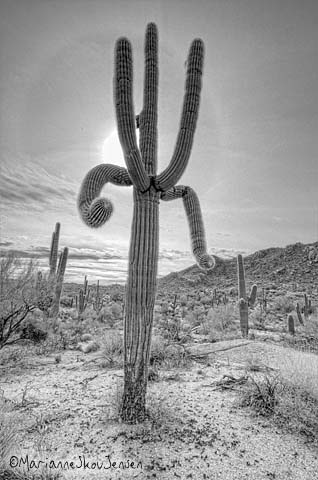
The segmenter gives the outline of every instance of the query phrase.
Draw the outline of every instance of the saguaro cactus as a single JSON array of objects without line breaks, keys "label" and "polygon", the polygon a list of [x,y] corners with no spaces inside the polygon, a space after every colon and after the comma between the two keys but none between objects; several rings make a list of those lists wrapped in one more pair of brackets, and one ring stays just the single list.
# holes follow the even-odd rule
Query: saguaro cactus
[{"label": "saguaro cactus", "polygon": [[85,310],[88,304],[88,300],[90,295],[90,290],[88,287],[88,282],[86,274],[84,278],[83,288],[80,289],[79,294],[76,298],[76,307],[78,311],[78,315],[81,316]]},{"label": "saguaro cactus", "polygon": [[304,316],[305,320],[308,320],[309,316],[310,309],[311,305],[310,306],[311,301],[308,298],[307,294],[305,292],[304,297]]},{"label": "saguaro cactus", "polygon": [[145,41],[145,66],[143,108],[138,118],[139,130],[139,146],[137,146],[135,116],[132,93],[133,81],[133,62],[130,42],[125,38],[120,38],[116,43],[115,56],[114,97],[118,131],[127,169],[110,164],[98,165],[87,174],[82,184],[78,199],[80,215],[86,224],[92,227],[98,227],[104,224],[112,214],[112,204],[106,198],[98,198],[101,190],[107,182],[123,186],[133,185],[133,215],[129,253],[128,280],[127,278],[124,320],[124,391],[121,412],[122,420],[132,424],[145,418],[145,399],[147,383],[154,307],[157,282],[157,273],[159,238],[159,202],[182,198],[188,219],[194,256],[202,269],[214,268],[214,258],[207,254],[202,218],[198,199],[194,191],[188,186],[175,186],[185,170],[190,156],[199,108],[204,51],[203,40],[197,39],[192,42],[188,57],[184,100],[180,128],[173,156],[167,168],[157,175],[157,115],[158,79],[157,26],[151,22],[147,27]]},{"label": "saguaro cactus", "polygon": [[50,276],[55,276],[56,274],[56,270],[58,254],[59,237],[60,233],[60,224],[61,223],[57,222],[55,227],[55,231],[53,232],[52,237],[51,245],[49,262],[50,270]]},{"label": "saguaro cactus", "polygon": [[49,275],[49,281],[52,286],[51,299],[52,297],[52,305],[49,314],[50,317],[54,317],[58,315],[59,309],[60,299],[62,291],[65,271],[67,262],[68,254],[68,249],[66,246],[63,251],[60,255],[58,264],[57,266],[58,252],[60,229],[60,224],[58,221],[55,226],[55,230],[52,235],[49,263],[50,270]]},{"label": "saguaro cactus", "polygon": [[245,280],[245,276],[243,259],[242,255],[239,254],[237,258],[238,276],[238,283],[239,301],[240,323],[242,335],[243,337],[247,337],[249,328],[248,319],[248,306],[254,306],[256,300],[257,292],[257,286],[253,285],[250,296],[247,297]]},{"label": "saguaro cactus", "polygon": [[101,310],[103,306],[103,298],[101,297],[100,290],[99,280],[97,280],[96,292],[95,297],[93,303],[93,307],[95,311],[99,313]]},{"label": "saguaro cactus", "polygon": [[292,334],[290,335],[295,335],[295,323],[293,315],[289,314],[288,317],[287,321],[288,329],[288,333]]},{"label": "saguaro cactus", "polygon": [[51,306],[50,316],[53,317],[57,316],[59,311],[60,299],[62,291],[66,266],[67,262],[68,254],[68,249],[66,246],[61,254],[60,254],[58,267],[55,280],[55,287],[52,308]]}]

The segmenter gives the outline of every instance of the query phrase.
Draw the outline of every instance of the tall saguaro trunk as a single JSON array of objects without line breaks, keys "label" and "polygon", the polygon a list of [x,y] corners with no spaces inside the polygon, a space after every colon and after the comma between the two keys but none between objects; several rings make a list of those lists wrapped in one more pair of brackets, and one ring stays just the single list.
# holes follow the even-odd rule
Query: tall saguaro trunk
[{"label": "tall saguaro trunk", "polygon": [[148,373],[148,368],[151,344],[151,336],[156,289],[158,257],[159,233],[159,194],[152,187],[148,192],[141,194],[134,190],[134,207],[129,256],[128,279],[126,293],[126,303],[124,333],[124,367],[125,381],[122,405],[122,417],[129,422],[139,421],[143,419],[145,414],[145,401]]},{"label": "tall saguaro trunk", "polygon": [[144,419],[146,412],[145,404],[153,318],[156,290],[159,242],[159,200],[168,201],[182,198],[189,225],[193,253],[200,267],[205,270],[214,268],[214,258],[207,253],[203,223],[198,197],[190,187],[176,184],[184,172],[189,160],[197,121],[200,98],[204,48],[201,40],[197,39],[192,42],[188,56],[186,85],[179,132],[173,156],[167,168],[157,176],[157,121],[158,77],[157,26],[151,22],[147,27],[145,42],[145,66],[143,107],[139,116],[140,140],[137,146],[135,114],[133,106],[132,87],[133,79],[131,46],[127,38],[121,38],[116,42],[115,57],[114,97],[119,138],[122,146],[127,169],[110,164],[104,164],[94,167],[86,176],[82,184],[78,200],[78,205],[81,217],[86,224],[93,228],[100,227],[110,218],[113,208],[109,200],[99,197],[103,186],[109,182],[121,186],[133,186],[133,198],[134,204],[129,255],[129,262],[124,321],[124,391],[121,412],[121,417],[125,422],[134,423]]}]

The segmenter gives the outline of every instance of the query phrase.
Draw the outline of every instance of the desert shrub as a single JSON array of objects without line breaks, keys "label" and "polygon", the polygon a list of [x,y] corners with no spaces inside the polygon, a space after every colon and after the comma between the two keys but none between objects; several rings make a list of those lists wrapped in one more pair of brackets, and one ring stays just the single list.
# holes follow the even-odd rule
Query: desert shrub
[{"label": "desert shrub", "polygon": [[95,352],[100,349],[100,345],[96,341],[92,340],[91,341],[82,343],[79,343],[77,347],[79,350],[86,354],[93,352]]},{"label": "desert shrub", "polygon": [[201,299],[201,303],[204,305],[209,305],[209,304],[211,305],[213,300],[212,297],[207,296],[203,296]]},{"label": "desert shrub", "polygon": [[74,302],[73,301],[73,297],[65,296],[63,296],[60,300],[60,305],[63,307],[70,308],[72,307]]},{"label": "desert shrub", "polygon": [[249,380],[242,392],[241,397],[241,405],[250,407],[254,410],[256,414],[271,417],[276,425],[294,434],[303,435],[310,441],[318,443],[318,398],[303,387],[288,380],[280,374],[274,376],[264,375],[261,377],[249,376]]},{"label": "desert shrub", "polygon": [[161,313],[163,314],[167,314],[169,310],[169,303],[165,301],[161,303]]},{"label": "desert shrub", "polygon": [[121,293],[117,292],[116,292],[111,295],[111,300],[114,302],[122,302],[123,300],[123,295]]},{"label": "desert shrub", "polygon": [[226,305],[222,305],[215,308],[210,308],[207,315],[207,319],[212,322],[217,330],[224,331],[232,328],[236,326],[237,313],[234,306],[228,304]]},{"label": "desert shrub", "polygon": [[185,317],[185,321],[193,327],[199,326],[202,322],[205,316],[205,311],[204,307],[200,305],[196,305],[191,312],[188,313]]},{"label": "desert shrub", "polygon": [[113,328],[115,324],[116,321],[112,313],[112,311],[110,307],[108,306],[104,306],[100,311],[97,316],[97,320],[100,322],[105,324],[111,328]]},{"label": "desert shrub", "polygon": [[152,337],[151,346],[150,361],[150,365],[161,365],[165,359],[165,350],[168,343],[164,337],[160,335],[153,335]]},{"label": "desert shrub", "polygon": [[286,314],[291,312],[295,309],[294,304],[292,299],[287,296],[279,296],[281,297],[276,297],[274,302],[273,303],[272,307],[274,311],[277,311]]},{"label": "desert shrub", "polygon": [[253,324],[254,328],[259,329],[263,329],[265,324],[266,319],[266,315],[265,313],[259,305],[252,310],[251,311],[249,317],[251,321]]},{"label": "desert shrub", "polygon": [[201,324],[198,333],[205,335],[209,337],[209,341],[213,342],[218,341],[224,338],[235,338],[239,332],[238,325],[236,321],[237,316],[233,305],[228,304],[226,305],[221,305],[217,307],[209,309],[209,310],[205,318]]},{"label": "desert shrub", "polygon": [[187,295],[181,295],[180,300],[180,305],[184,307],[187,306],[188,298],[187,300]]},{"label": "desert shrub", "polygon": [[47,338],[48,332],[43,329],[43,326],[41,326],[35,321],[29,321],[21,328],[20,337],[22,339],[26,339],[30,340],[35,343],[39,343]]},{"label": "desert shrub", "polygon": [[44,290],[39,288],[36,266],[32,260],[24,262],[14,254],[10,253],[0,258],[0,349],[6,345],[14,343],[20,339],[18,331],[30,316],[30,313],[35,311],[39,307],[44,308],[42,295],[43,291],[47,292],[48,282],[43,278],[40,285],[46,286]]},{"label": "desert shrub", "polygon": [[85,308],[85,309],[81,314],[79,318],[80,318],[80,320],[88,322],[91,322],[97,319],[98,314],[97,313],[94,309],[92,305],[90,305]]},{"label": "desert shrub", "polygon": [[242,406],[246,406],[253,407],[256,412],[261,415],[273,415],[275,408],[279,401],[279,397],[284,389],[284,385],[278,375],[274,377],[266,375],[259,379],[251,375],[249,378],[249,386],[244,391],[242,398]]},{"label": "desert shrub", "polygon": [[115,321],[117,321],[122,318],[123,312],[122,306],[121,305],[117,303],[113,303],[111,306],[111,311],[112,317],[113,317]]},{"label": "desert shrub", "polygon": [[121,335],[117,332],[110,332],[105,338],[102,344],[102,355],[105,359],[104,366],[110,366],[117,365],[122,363],[123,353],[123,339]]},{"label": "desert shrub", "polygon": [[[318,356],[311,353],[303,352],[292,349],[284,348],[274,362],[279,365],[279,373],[274,376],[264,375],[257,374],[246,386],[247,390],[243,391],[243,404],[251,406],[258,413],[273,416],[274,423],[293,433],[304,435],[312,441],[318,442],[318,379],[317,375],[318,367]],[[272,356],[261,358],[267,364],[271,364]],[[260,371],[254,367],[253,371]]]}]

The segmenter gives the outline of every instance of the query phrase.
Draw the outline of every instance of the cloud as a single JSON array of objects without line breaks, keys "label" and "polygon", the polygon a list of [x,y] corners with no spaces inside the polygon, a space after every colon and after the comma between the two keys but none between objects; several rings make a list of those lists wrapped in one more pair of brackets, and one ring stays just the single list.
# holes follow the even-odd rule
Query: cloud
[{"label": "cloud", "polygon": [[0,196],[4,209],[14,209],[18,208],[22,210],[35,209],[45,211],[63,204],[64,208],[69,204],[73,206],[76,201],[76,186],[69,180],[57,175],[49,174],[45,169],[34,164],[27,158],[20,158],[15,162],[11,162],[9,158],[5,159],[2,169],[2,175],[0,181]]},{"label": "cloud", "polygon": [[[82,283],[85,275],[87,275],[90,283],[95,282],[99,279],[102,284],[121,283],[125,283],[127,278],[128,264],[128,250],[126,249],[121,252],[113,248],[95,248],[86,241],[81,245],[74,242],[69,248],[69,254],[65,277],[66,282]],[[192,265],[196,262],[192,252],[185,250],[162,248],[159,252],[158,276],[161,277],[170,273],[179,271]],[[50,250],[48,246],[39,245],[26,248],[0,249],[0,257],[11,251],[22,259],[33,259],[37,260],[38,268],[45,271],[49,269],[49,256]],[[238,253],[244,254],[248,252],[231,248],[216,247],[210,249],[208,253],[227,259],[236,257]]]},{"label": "cloud", "polygon": [[6,241],[4,242],[0,242],[0,247],[7,247],[13,245],[13,242]]}]

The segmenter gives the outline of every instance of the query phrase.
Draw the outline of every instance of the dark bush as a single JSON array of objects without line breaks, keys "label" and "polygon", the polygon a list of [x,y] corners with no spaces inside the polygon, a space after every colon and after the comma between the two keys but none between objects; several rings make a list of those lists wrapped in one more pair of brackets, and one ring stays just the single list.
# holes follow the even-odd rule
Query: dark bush
[{"label": "dark bush", "polygon": [[21,330],[20,337],[22,339],[27,339],[33,341],[34,343],[38,343],[46,339],[47,337],[47,332],[46,332],[38,326],[37,325],[30,322],[27,323],[27,324],[23,326]]}]

